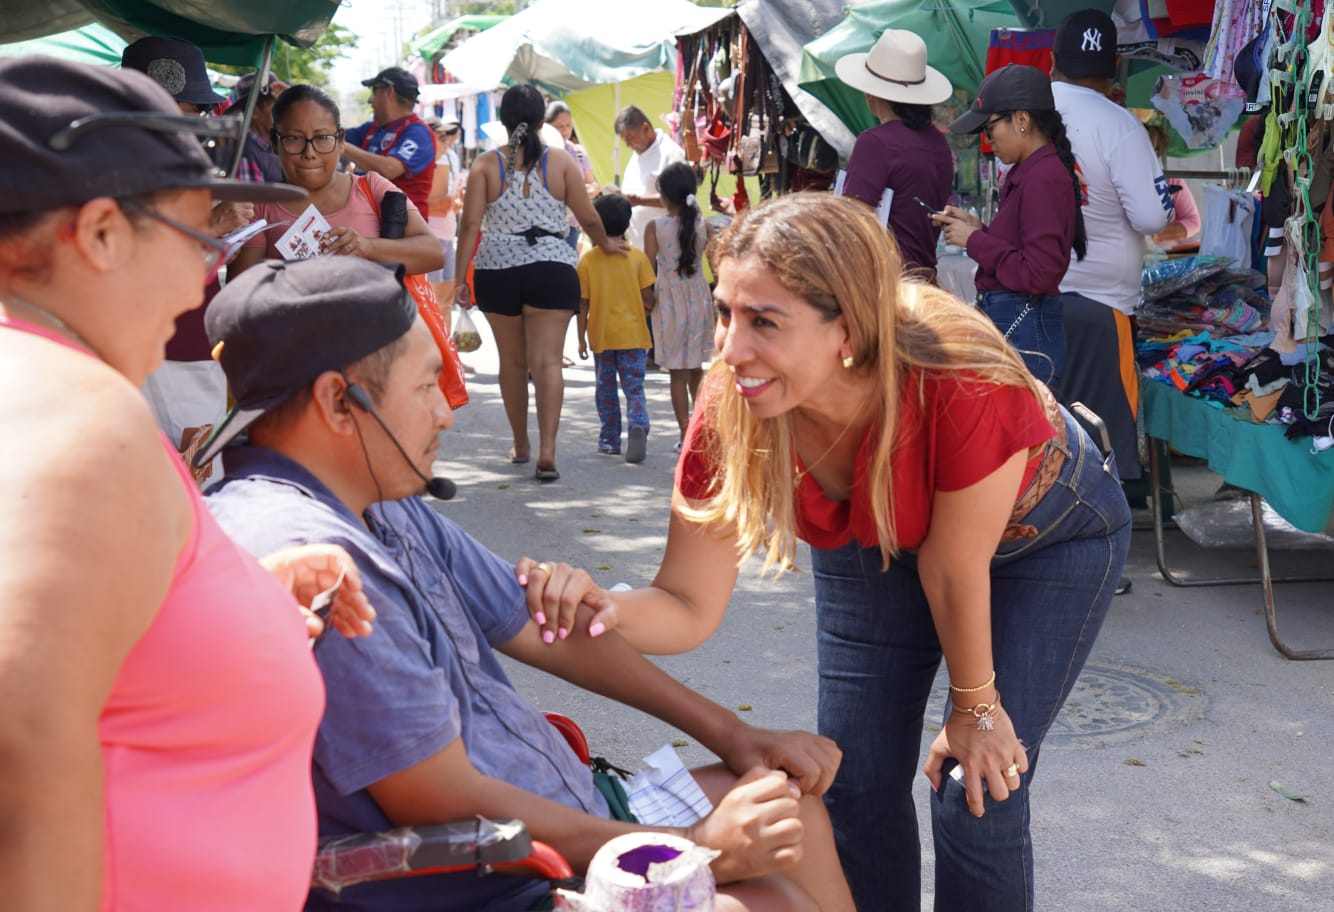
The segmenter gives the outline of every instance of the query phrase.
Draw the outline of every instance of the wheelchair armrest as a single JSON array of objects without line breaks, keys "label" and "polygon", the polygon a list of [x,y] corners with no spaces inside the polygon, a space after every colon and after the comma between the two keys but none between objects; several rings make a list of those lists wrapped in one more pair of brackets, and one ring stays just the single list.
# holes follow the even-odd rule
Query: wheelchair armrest
[{"label": "wheelchair armrest", "polygon": [[511,873],[527,872],[550,880],[572,877],[572,870],[553,849],[531,839],[523,823],[517,820],[492,821],[479,818],[474,821],[401,828],[383,832],[321,839],[312,878],[312,886],[336,893],[349,885],[392,877],[445,873],[454,871],[502,869]]}]

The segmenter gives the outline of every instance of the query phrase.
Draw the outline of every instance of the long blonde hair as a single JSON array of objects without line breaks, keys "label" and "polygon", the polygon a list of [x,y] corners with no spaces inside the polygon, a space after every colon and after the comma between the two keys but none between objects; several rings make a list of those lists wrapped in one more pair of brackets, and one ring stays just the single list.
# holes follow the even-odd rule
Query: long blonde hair
[{"label": "long blonde hair", "polygon": [[[899,405],[909,373],[966,373],[971,380],[1028,388],[1041,404],[1039,388],[1017,354],[985,315],[936,287],[901,276],[902,260],[894,241],[869,208],[857,201],[815,192],[783,195],[748,211],[725,232],[717,244],[720,269],[727,269],[727,261],[757,256],[774,279],[817,310],[825,321],[845,318],[854,369],[877,377],[880,434],[868,468],[871,504],[885,569],[898,550],[892,510],[893,492],[891,460],[898,438]],[[770,419],[756,419],[735,389],[730,369],[721,359],[715,361],[705,382],[713,389],[703,420],[713,430],[704,455],[712,470],[712,487],[703,501],[685,508],[684,515],[696,523],[734,526],[742,561],[763,547],[765,571],[790,569],[796,549],[794,434],[792,411]]]}]

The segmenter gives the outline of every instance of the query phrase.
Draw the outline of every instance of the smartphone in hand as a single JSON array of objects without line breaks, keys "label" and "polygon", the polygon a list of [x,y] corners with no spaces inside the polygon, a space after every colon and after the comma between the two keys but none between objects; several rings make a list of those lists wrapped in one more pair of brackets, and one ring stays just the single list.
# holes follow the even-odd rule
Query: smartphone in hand
[{"label": "smartphone in hand", "polygon": [[944,214],[939,210],[934,208],[924,201],[919,197],[913,197],[914,201],[920,206],[926,210],[929,215],[934,216]]}]

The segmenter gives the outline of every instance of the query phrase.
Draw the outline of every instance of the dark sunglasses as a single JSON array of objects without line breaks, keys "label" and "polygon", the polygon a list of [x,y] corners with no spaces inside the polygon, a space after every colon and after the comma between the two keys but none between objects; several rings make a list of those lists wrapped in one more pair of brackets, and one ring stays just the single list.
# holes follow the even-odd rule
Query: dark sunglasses
[{"label": "dark sunglasses", "polygon": [[989,141],[992,137],[992,132],[994,127],[998,124],[1010,121],[1012,117],[1012,113],[999,114],[985,122],[983,130]]}]

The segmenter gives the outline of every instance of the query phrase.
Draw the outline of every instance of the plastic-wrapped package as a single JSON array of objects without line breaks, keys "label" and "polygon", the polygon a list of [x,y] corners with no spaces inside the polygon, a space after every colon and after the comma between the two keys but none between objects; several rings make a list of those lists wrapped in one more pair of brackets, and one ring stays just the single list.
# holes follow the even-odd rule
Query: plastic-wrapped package
[{"label": "plastic-wrapped package", "polygon": [[524,824],[516,820],[491,821],[480,817],[473,821],[354,835],[323,841],[317,856],[311,884],[336,894],[347,886],[412,871],[456,865],[512,863],[527,857],[532,852],[532,843]]},{"label": "plastic-wrapped package", "polygon": [[[1238,548],[1255,550],[1255,539],[1252,524],[1252,511],[1248,497],[1212,501],[1175,512],[1175,523],[1194,544],[1210,548]],[[1278,515],[1268,503],[1262,503],[1262,516],[1267,544],[1271,550],[1323,550],[1334,546],[1334,539],[1327,535],[1301,531]]]},{"label": "plastic-wrapped package", "polygon": [[697,846],[684,838],[661,833],[641,832],[618,836],[601,847],[590,863],[583,894],[558,889],[555,894],[555,909],[567,912],[712,912],[715,907],[716,886],[709,864],[720,853]]},{"label": "plastic-wrapped package", "polygon": [[1199,256],[1165,260],[1147,267],[1143,270],[1141,282],[1141,300],[1146,301],[1158,300],[1217,275],[1232,266],[1235,261],[1231,257]]}]

